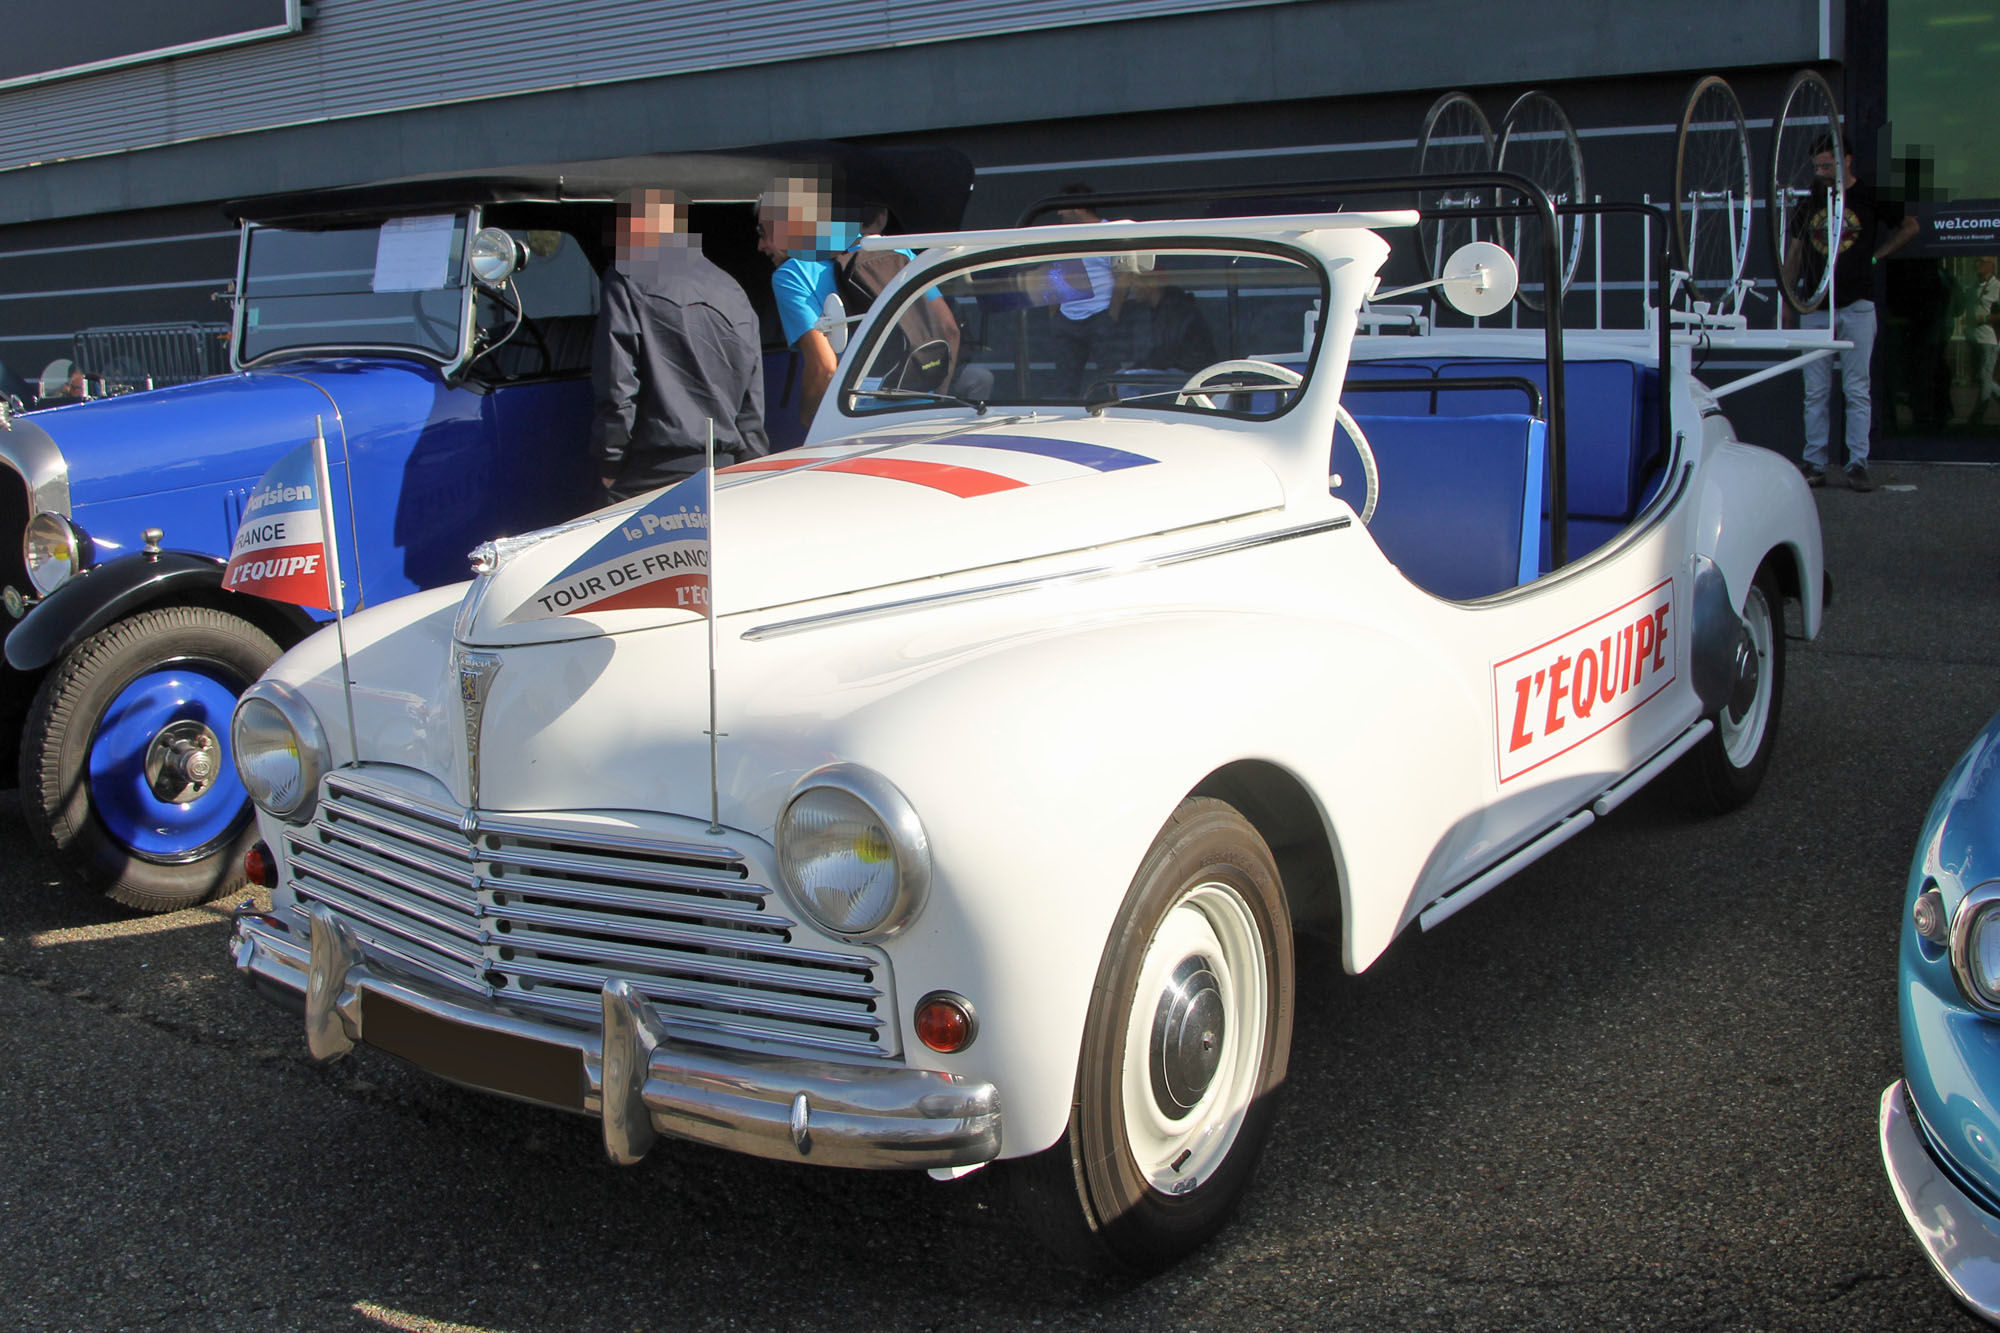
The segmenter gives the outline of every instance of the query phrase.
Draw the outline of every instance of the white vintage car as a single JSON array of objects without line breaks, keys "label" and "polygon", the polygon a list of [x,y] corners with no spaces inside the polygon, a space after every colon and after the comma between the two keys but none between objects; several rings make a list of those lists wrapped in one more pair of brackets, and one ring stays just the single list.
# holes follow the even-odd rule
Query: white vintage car
[{"label": "white vintage car", "polygon": [[[375,1045],[453,1081],[597,1118],[612,1158],[636,1162],[663,1134],[798,1162],[956,1174],[1004,1162],[1054,1238],[1083,1258],[1147,1269],[1212,1235],[1245,1193],[1287,1077],[1298,928],[1332,931],[1358,973],[1414,922],[1429,928],[1594,821],[1671,764],[1719,808],[1749,799],[1769,763],[1782,700],[1785,598],[1814,635],[1823,603],[1820,527],[1801,475],[1777,454],[1741,443],[1690,369],[1687,331],[1553,334],[1410,316],[1382,333],[1377,273],[1413,212],[1081,224],[894,239],[923,252],[855,334],[805,446],[715,475],[707,588],[714,610],[555,605],[548,590],[645,506],[627,505],[478,552],[476,579],[353,614],[343,650],[330,630],[287,653],[238,708],[236,751],[258,807],[272,908],[238,915],[233,961],[259,989],[300,1006],[316,1057]],[[942,295],[967,327],[966,366],[918,376],[898,316]],[[1466,310],[1506,301],[1508,263],[1484,253],[1444,284]],[[1117,320],[1071,318],[1107,293]]]}]

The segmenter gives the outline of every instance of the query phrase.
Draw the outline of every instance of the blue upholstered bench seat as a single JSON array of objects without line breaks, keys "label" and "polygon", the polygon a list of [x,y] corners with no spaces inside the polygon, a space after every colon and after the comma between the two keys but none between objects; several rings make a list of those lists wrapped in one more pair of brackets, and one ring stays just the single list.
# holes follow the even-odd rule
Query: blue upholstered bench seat
[{"label": "blue upholstered bench seat", "polygon": [[[1450,417],[1423,415],[1399,416],[1353,413],[1377,460],[1380,497],[1368,530],[1387,558],[1415,583],[1438,596],[1459,601],[1483,597],[1533,581],[1543,566],[1542,498],[1546,471],[1546,424],[1524,413]],[[1365,481],[1354,445],[1342,429],[1333,448],[1333,471],[1342,477],[1334,492],[1359,510],[1365,501]]]},{"label": "blue upholstered bench seat", "polygon": [[[1657,489],[1663,453],[1657,425],[1659,379],[1655,370],[1628,360],[1573,360],[1565,363],[1568,547],[1572,560],[1599,547],[1628,525]],[[1411,381],[1411,390],[1361,391],[1347,395],[1348,410],[1356,414],[1461,417],[1525,411],[1528,404],[1522,391],[1499,389],[1442,390],[1433,386],[1455,379],[1507,377],[1527,380],[1546,393],[1545,364],[1526,359],[1400,358],[1377,361],[1358,360],[1350,364],[1348,381]]]}]

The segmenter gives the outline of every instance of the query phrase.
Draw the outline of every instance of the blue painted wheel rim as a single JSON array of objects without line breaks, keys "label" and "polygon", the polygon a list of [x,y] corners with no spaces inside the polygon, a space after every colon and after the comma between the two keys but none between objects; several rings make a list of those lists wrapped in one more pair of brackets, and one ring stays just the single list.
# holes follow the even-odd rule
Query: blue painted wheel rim
[{"label": "blue painted wheel rim", "polygon": [[[102,713],[93,736],[86,765],[92,810],[110,836],[141,858],[166,863],[196,861],[232,836],[248,816],[247,792],[238,778],[230,749],[229,720],[243,683],[232,673],[211,663],[180,662],[163,665],[141,674],[123,688]],[[174,741],[196,736],[212,738],[214,778],[188,801],[162,799],[147,771],[148,754],[157,755]]]}]

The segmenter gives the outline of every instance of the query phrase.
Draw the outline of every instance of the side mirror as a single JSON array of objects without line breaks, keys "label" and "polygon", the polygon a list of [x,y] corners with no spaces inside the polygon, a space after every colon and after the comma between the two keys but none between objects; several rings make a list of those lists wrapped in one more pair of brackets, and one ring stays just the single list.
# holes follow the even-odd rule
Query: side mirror
[{"label": "side mirror", "polygon": [[1474,241],[1458,248],[1447,260],[1441,282],[1444,295],[1449,304],[1461,313],[1473,317],[1490,316],[1505,308],[1517,293],[1519,278],[1517,263],[1508,252],[1495,243]]},{"label": "side mirror", "polygon": [[825,299],[822,318],[815,326],[826,336],[836,357],[843,353],[847,344],[849,323],[843,302],[837,293],[830,293]]}]

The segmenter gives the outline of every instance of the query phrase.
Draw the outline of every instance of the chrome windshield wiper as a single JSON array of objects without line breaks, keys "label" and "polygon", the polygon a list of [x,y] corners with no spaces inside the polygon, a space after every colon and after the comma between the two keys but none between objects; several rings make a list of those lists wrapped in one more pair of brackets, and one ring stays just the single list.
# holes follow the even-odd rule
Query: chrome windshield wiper
[{"label": "chrome windshield wiper", "polygon": [[848,407],[852,408],[863,397],[919,400],[973,408],[976,414],[983,415],[988,411],[988,404],[984,401],[936,391],[882,388],[853,388],[844,392]]}]

